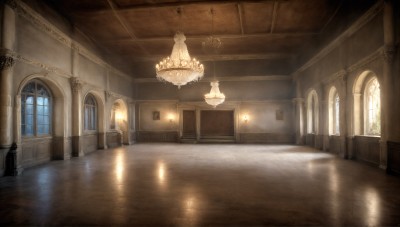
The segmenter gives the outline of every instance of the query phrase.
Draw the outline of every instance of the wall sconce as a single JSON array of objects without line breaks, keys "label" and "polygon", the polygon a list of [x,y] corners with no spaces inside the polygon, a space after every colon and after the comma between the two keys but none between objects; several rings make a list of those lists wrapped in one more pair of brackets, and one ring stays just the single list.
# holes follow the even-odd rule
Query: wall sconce
[{"label": "wall sconce", "polygon": [[171,113],[167,115],[169,116],[167,117],[170,123],[172,123],[173,122],[175,117],[174,114]]},{"label": "wall sconce", "polygon": [[123,115],[121,111],[116,111],[115,116],[116,120],[118,121],[122,121],[123,119]]},{"label": "wall sconce", "polygon": [[243,120],[246,124],[249,120],[249,115],[248,114],[244,114],[243,116]]}]

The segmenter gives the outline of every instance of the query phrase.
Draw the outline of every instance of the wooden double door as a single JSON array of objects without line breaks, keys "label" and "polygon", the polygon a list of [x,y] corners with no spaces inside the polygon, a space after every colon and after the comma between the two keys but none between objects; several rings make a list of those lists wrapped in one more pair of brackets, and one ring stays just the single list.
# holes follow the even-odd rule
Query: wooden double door
[{"label": "wooden double door", "polygon": [[[196,110],[183,110],[182,133],[183,138],[197,138],[197,132],[201,132],[200,133],[199,137],[204,138],[230,137],[234,136],[234,110],[200,110],[200,120],[199,124],[197,124],[196,119]],[[197,125],[200,127],[197,131]]]}]

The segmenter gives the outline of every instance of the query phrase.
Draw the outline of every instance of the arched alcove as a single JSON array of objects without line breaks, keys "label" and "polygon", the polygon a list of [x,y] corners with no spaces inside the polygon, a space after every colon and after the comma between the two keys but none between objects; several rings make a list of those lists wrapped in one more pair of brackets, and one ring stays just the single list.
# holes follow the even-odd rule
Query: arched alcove
[{"label": "arched alcove", "polygon": [[329,122],[328,120],[329,135],[340,135],[340,97],[338,92],[335,86],[332,86],[329,91],[328,100],[328,116]]},{"label": "arched alcove", "polygon": [[[130,144],[129,126],[128,113],[128,109],[127,105],[125,101],[121,99],[116,99],[113,103],[110,110],[110,132],[107,137],[107,144],[110,146],[116,146],[121,143],[126,144]],[[117,140],[116,136],[121,136]],[[117,132],[120,135],[116,135]]]},{"label": "arched alcove", "polygon": [[[83,123],[82,130],[82,134],[85,138],[82,145],[83,149],[85,153],[93,151],[99,149],[105,149],[105,118],[104,120],[105,107],[104,100],[98,91],[89,90],[84,96],[82,100],[82,117]],[[94,99],[95,106],[96,110],[95,119],[96,117],[95,127],[86,128],[87,114],[86,106],[85,102],[89,99]]]},{"label": "arched alcove", "polygon": [[312,134],[318,134],[319,116],[319,102],[317,93],[315,90],[311,90],[308,94],[307,99],[307,133]]}]

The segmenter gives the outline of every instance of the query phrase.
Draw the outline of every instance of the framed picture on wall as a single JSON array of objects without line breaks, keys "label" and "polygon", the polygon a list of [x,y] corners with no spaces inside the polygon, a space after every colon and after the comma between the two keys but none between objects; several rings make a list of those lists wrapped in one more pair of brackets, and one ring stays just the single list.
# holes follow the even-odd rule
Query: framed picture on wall
[{"label": "framed picture on wall", "polygon": [[160,120],[160,112],[158,111],[153,111],[152,116],[153,114],[153,120]]}]

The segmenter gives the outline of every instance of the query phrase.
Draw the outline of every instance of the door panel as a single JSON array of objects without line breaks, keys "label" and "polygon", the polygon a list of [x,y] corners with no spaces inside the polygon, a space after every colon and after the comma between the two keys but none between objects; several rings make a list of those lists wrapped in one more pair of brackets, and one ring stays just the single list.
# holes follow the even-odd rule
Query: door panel
[{"label": "door panel", "polygon": [[194,110],[183,110],[183,127],[182,136],[185,138],[195,138],[196,136],[196,114]]},{"label": "door panel", "polygon": [[234,136],[234,112],[233,110],[229,111],[211,110],[204,110],[206,111],[201,111],[201,129],[200,127],[201,135],[202,137],[225,136]]}]

